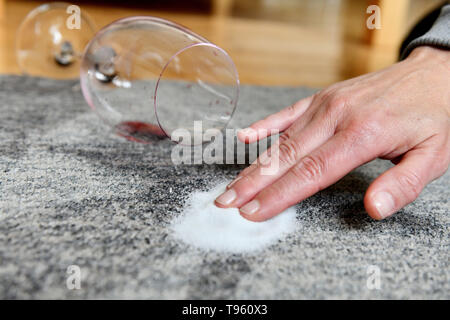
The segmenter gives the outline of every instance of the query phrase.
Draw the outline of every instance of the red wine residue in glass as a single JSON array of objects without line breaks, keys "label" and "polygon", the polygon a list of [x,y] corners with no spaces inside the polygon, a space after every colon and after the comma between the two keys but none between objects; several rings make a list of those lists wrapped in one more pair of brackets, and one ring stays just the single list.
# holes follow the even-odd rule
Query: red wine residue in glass
[{"label": "red wine residue in glass", "polygon": [[136,121],[124,121],[115,126],[118,134],[122,136],[131,141],[143,143],[149,143],[166,138],[167,137],[163,130],[157,125],[150,124],[142,122]]}]

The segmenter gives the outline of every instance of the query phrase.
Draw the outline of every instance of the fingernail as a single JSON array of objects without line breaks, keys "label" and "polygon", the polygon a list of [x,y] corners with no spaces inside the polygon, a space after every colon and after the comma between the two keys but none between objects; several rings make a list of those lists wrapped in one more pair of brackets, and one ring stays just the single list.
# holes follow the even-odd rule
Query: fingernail
[{"label": "fingernail", "polygon": [[234,189],[229,189],[229,190],[225,192],[218,197],[217,197],[215,201],[223,205],[228,205],[232,203],[236,198],[237,195]]},{"label": "fingernail", "polygon": [[234,184],[242,178],[242,176],[238,176],[240,177],[235,178],[232,182],[227,185],[227,189],[231,188]]},{"label": "fingernail", "polygon": [[393,198],[391,194],[387,192],[382,191],[374,195],[373,199],[374,203],[379,215],[383,219],[389,216],[394,212],[395,208],[395,203]]},{"label": "fingernail", "polygon": [[240,209],[241,212],[247,215],[251,215],[255,213],[259,210],[260,206],[259,201],[257,200],[252,200],[252,201],[248,203],[241,208]]}]

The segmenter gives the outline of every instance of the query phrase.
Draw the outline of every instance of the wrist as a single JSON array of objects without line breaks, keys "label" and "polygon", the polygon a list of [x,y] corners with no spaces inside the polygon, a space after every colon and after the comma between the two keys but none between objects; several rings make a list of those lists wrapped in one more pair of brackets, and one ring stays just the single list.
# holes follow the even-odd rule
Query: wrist
[{"label": "wrist", "polygon": [[[428,74],[433,74],[438,77],[439,83],[442,83],[443,79],[450,79],[450,50],[439,49],[439,48],[428,46],[421,46],[414,49],[405,61],[409,65],[414,68],[418,68],[423,70],[427,70]],[[450,104],[447,99],[443,106],[447,113],[450,118]],[[448,83],[445,87],[449,88]]]},{"label": "wrist", "polygon": [[419,46],[412,51],[406,60],[414,60],[417,62],[435,62],[437,61],[447,68],[447,72],[450,71],[450,50],[441,49],[436,47],[428,46]]}]

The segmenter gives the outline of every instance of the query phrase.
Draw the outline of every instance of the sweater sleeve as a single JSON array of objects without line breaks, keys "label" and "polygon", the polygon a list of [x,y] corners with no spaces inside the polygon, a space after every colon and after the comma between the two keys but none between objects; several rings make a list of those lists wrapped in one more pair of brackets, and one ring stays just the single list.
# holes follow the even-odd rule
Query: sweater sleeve
[{"label": "sweater sleeve", "polygon": [[424,34],[414,39],[410,42],[405,44],[401,54],[401,59],[405,59],[409,55],[411,51],[417,47],[426,45],[427,46],[433,46],[442,48],[450,50],[450,4],[446,3],[441,9],[438,17],[430,29]]}]

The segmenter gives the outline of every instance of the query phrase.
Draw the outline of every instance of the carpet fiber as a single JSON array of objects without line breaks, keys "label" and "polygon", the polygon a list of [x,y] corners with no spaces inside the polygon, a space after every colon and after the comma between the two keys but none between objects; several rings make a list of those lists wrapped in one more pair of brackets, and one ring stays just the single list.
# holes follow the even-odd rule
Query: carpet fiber
[{"label": "carpet fiber", "polygon": [[[229,299],[380,298],[450,298],[449,259],[450,186],[448,173],[428,186],[417,201],[409,205],[392,218],[381,222],[371,220],[364,211],[362,200],[365,190],[373,179],[391,165],[386,161],[377,160],[353,171],[338,183],[297,205],[297,216],[300,226],[299,231],[285,240],[256,255],[207,253],[178,242],[170,235],[168,227],[172,217],[179,214],[189,194],[195,190],[208,190],[214,181],[233,178],[243,167],[238,165],[173,165],[170,156],[173,144],[166,140],[147,145],[129,142],[107,130],[89,109],[75,81],[59,81],[11,76],[0,76],[0,298],[98,298]],[[292,103],[313,91],[305,88],[275,88],[242,86],[238,108],[230,126],[240,127]],[[75,264],[81,268],[81,290],[70,290],[66,287],[67,267]],[[380,290],[370,290],[367,284],[369,266],[376,266],[380,272]]]}]

